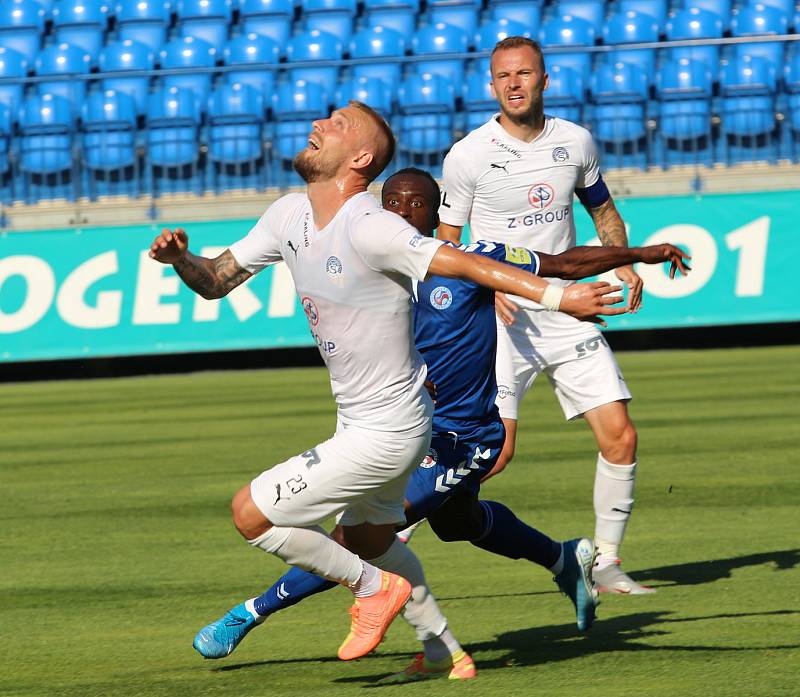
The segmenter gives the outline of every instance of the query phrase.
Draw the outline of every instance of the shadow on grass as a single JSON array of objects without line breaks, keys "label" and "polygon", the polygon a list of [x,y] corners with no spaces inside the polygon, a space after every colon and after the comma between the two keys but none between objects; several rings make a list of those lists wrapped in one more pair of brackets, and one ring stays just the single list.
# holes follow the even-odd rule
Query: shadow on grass
[{"label": "shadow on grass", "polygon": [[[652,645],[645,642],[652,637],[669,636],[672,632],[666,625],[722,619],[738,619],[748,617],[766,617],[780,615],[800,615],[800,611],[780,610],[766,612],[715,614],[692,617],[669,617],[672,613],[665,611],[639,613],[603,620],[597,623],[586,637],[577,634],[574,624],[553,625],[506,632],[498,635],[495,640],[469,644],[464,648],[475,657],[479,671],[525,666],[534,666],[570,660],[600,653],[657,651],[729,653],[792,650],[800,648],[800,643],[763,646],[712,646],[693,644],[664,644]],[[336,678],[334,682],[360,684],[366,688],[383,687],[375,683],[387,674],[379,674]],[[504,654],[495,658],[481,659],[481,652],[499,652]]]},{"label": "shadow on grass", "polygon": [[[775,571],[788,570],[800,564],[800,549],[787,550],[761,553],[723,559],[692,562],[682,564],[658,567],[629,572],[632,578],[639,581],[657,581],[661,583],[647,584],[656,587],[662,587],[703,584],[729,578],[735,569],[766,564],[774,564]],[[491,598],[514,597],[542,595],[561,592],[554,586],[552,590],[520,593],[498,594],[492,593]],[[438,600],[466,600],[480,596],[455,596],[437,595]]]},{"label": "shadow on grass", "polygon": [[637,571],[634,575],[640,579],[655,580],[667,582],[659,585],[697,585],[729,578],[735,569],[766,564],[775,564],[775,571],[792,569],[800,563],[800,548],[782,551],[766,552],[731,558],[687,563],[683,564],[659,567]]}]

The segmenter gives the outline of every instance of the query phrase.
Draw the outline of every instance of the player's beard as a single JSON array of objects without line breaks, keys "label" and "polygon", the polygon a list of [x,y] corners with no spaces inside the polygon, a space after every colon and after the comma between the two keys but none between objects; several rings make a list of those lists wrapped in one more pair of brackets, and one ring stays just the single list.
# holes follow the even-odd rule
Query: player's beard
[{"label": "player's beard", "polygon": [[312,153],[316,152],[308,149],[302,149],[295,157],[293,161],[293,166],[295,170],[306,183],[310,183],[332,179],[338,170],[338,164],[319,156],[319,150],[317,157]]},{"label": "player's beard", "polygon": [[531,100],[528,108],[523,112],[518,112],[512,113],[501,107],[504,116],[512,123],[516,125],[532,125],[536,123],[543,111],[541,96],[538,100]]}]

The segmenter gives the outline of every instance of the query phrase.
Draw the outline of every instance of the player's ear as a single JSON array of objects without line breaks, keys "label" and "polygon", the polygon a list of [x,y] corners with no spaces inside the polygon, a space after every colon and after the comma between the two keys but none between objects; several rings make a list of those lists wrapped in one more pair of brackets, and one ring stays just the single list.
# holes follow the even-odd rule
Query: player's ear
[{"label": "player's ear", "polygon": [[499,99],[495,90],[495,88],[493,80],[490,80],[489,84],[492,97],[496,100],[499,101]]},{"label": "player's ear", "polygon": [[434,230],[438,229],[438,228],[440,224],[440,219],[438,213],[439,212],[434,212],[433,216],[432,225],[432,229]]},{"label": "player's ear", "polygon": [[360,170],[366,170],[372,163],[374,158],[373,153],[366,150],[361,150],[353,157],[352,161],[353,169]]},{"label": "player's ear", "polygon": [[544,77],[543,91],[547,90],[549,86],[549,74],[545,72]]}]

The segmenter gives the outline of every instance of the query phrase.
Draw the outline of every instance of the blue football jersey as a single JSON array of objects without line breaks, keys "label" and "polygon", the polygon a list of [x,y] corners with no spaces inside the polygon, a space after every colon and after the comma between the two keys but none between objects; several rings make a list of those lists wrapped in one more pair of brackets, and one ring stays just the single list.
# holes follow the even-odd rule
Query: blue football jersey
[{"label": "blue football jersey", "polygon": [[[497,390],[495,373],[496,335],[494,292],[470,281],[435,276],[431,276],[425,281],[417,284],[414,311],[415,342],[428,367],[428,378],[436,385],[437,391],[433,428],[435,432],[458,431],[468,425],[496,418],[495,398]],[[527,249],[484,240],[459,248],[466,252],[490,257],[498,261],[509,263],[535,274],[539,269],[539,256]]]}]

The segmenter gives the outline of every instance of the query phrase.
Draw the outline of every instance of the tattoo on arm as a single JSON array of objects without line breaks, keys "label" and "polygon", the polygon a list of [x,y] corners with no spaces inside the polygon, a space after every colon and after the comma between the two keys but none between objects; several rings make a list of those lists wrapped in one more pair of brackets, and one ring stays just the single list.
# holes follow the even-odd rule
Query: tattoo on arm
[{"label": "tattoo on arm", "polygon": [[187,252],[174,264],[175,270],[185,283],[194,291],[207,299],[214,299],[223,297],[239,285],[248,279],[252,274],[237,263],[229,249],[213,260],[197,256]]},{"label": "tattoo on arm", "polygon": [[612,199],[610,199],[600,206],[589,210],[594,222],[598,236],[603,246],[612,247],[628,247],[628,241],[624,223]]}]

